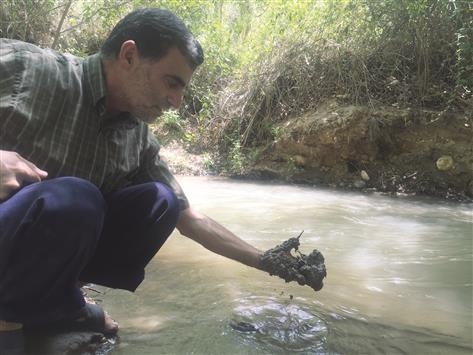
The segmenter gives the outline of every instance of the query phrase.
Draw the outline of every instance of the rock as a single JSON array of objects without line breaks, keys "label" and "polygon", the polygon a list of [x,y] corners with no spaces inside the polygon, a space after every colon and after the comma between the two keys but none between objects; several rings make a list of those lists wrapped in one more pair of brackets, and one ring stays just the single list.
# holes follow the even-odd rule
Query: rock
[{"label": "rock", "polygon": [[26,344],[27,354],[89,354],[104,353],[112,348],[116,342],[116,338],[107,339],[103,334],[95,332],[78,331],[64,332],[49,332],[29,330],[25,333],[26,337]]},{"label": "rock", "polygon": [[243,321],[238,322],[234,320],[231,320],[230,323],[231,328],[238,331],[243,332],[256,332],[258,329],[252,324],[247,322],[243,322]]},{"label": "rock", "polygon": [[253,173],[256,177],[266,179],[277,179],[281,177],[281,172],[276,169],[272,168],[268,166],[260,166],[255,168]]},{"label": "rock", "polygon": [[470,181],[468,185],[467,192],[467,194],[471,197],[473,197],[473,179],[471,180]]},{"label": "rock", "polygon": [[452,169],[453,168],[454,162],[452,157],[448,155],[443,155],[445,156],[441,156],[436,162],[436,166],[438,170],[443,171],[447,171]]},{"label": "rock", "polygon": [[296,154],[293,158],[296,165],[296,166],[303,167],[306,165],[306,160],[303,156],[297,155]]},{"label": "rock", "polygon": [[361,170],[360,175],[362,179],[362,180],[367,181],[371,180],[370,179],[370,178],[366,171],[365,170]]},{"label": "rock", "polygon": [[354,180],[353,186],[357,188],[361,188],[360,189],[365,187],[366,186],[366,182],[362,180],[356,180],[355,182]]}]

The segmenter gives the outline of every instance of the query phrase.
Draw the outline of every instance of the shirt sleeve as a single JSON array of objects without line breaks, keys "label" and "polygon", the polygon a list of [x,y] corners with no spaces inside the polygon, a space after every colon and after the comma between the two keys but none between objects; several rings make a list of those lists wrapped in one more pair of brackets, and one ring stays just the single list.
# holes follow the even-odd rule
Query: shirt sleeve
[{"label": "shirt sleeve", "polygon": [[27,67],[26,63],[31,57],[29,50],[31,45],[7,39],[0,39],[0,149],[5,150],[14,150],[23,156],[28,159],[28,149],[22,149],[23,144],[19,144],[20,138],[25,139],[28,143],[32,141],[32,136],[37,130],[37,116],[33,115],[34,103],[39,103],[39,99],[34,101],[31,94],[47,90],[40,90],[40,85],[34,85],[38,77],[41,72],[41,68],[35,66]]},{"label": "shirt sleeve", "polygon": [[143,183],[153,181],[155,181],[163,183],[170,187],[175,194],[179,202],[180,208],[182,210],[189,208],[189,202],[183,190],[169,169],[167,165],[160,157],[159,153],[160,147],[158,142],[151,132],[148,131],[147,136],[147,140],[141,161],[138,175],[134,179],[133,183]]},{"label": "shirt sleeve", "polygon": [[[7,40],[0,39],[0,135],[4,135],[6,131],[6,127],[3,127],[7,121],[14,113],[14,102],[16,99],[18,89],[17,88],[17,70],[14,50]],[[2,144],[3,138],[0,142],[0,149],[7,149]]]}]

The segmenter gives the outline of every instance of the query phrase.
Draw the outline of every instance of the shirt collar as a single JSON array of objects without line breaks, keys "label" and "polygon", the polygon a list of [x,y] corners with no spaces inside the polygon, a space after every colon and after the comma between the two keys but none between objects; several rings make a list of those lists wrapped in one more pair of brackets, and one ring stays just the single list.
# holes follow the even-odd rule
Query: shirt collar
[{"label": "shirt collar", "polygon": [[101,102],[104,107],[104,100],[106,93],[106,86],[105,77],[103,72],[101,58],[100,54],[94,54],[84,59],[83,66],[84,75],[83,78],[84,84],[93,101],[93,105],[96,106]]},{"label": "shirt collar", "polygon": [[106,115],[105,98],[107,93],[105,77],[102,65],[102,58],[99,52],[93,55],[89,56],[84,59],[83,66],[84,75],[83,76],[83,83],[92,100],[94,106],[99,118],[100,128],[105,130],[112,129],[114,130],[119,129],[133,129],[138,125],[138,121],[128,112],[122,112],[116,117],[111,117]]}]

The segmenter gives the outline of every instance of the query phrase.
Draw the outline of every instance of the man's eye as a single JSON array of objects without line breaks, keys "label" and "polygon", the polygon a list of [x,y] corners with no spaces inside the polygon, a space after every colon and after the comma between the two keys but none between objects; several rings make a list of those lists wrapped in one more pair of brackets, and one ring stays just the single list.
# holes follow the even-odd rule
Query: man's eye
[{"label": "man's eye", "polygon": [[179,87],[179,83],[177,81],[173,80],[168,80],[168,86],[172,89],[177,89]]}]

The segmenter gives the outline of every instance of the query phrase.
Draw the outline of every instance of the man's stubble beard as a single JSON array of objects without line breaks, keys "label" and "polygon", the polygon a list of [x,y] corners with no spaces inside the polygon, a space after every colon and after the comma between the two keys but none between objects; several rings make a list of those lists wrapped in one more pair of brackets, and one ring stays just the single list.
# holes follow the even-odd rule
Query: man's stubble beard
[{"label": "man's stubble beard", "polygon": [[132,115],[139,120],[144,122],[148,124],[154,123],[157,118],[162,115],[162,114],[161,110],[157,109],[152,111],[148,109],[145,107],[141,108],[143,109],[138,108],[135,112],[132,112]]},{"label": "man's stubble beard", "polygon": [[148,124],[154,123],[158,117],[162,115],[164,111],[169,110],[171,106],[166,97],[158,97],[149,94],[153,91],[153,88],[147,77],[145,72],[138,72],[135,80],[129,83],[128,91],[129,93],[129,101],[132,109],[131,113],[135,118]]},{"label": "man's stubble beard", "polygon": [[136,95],[134,100],[130,100],[132,103],[130,112],[133,116],[139,120],[149,124],[154,122],[157,117],[161,116],[163,111],[163,107],[158,104],[154,105],[150,105],[146,103],[146,98],[149,101],[153,100],[151,98],[147,98],[146,95],[151,89],[150,88],[136,87],[135,90]]}]

